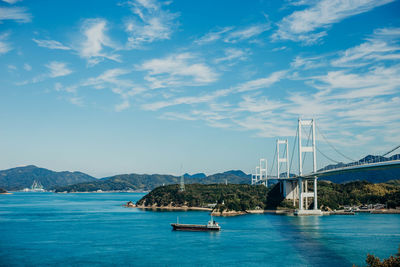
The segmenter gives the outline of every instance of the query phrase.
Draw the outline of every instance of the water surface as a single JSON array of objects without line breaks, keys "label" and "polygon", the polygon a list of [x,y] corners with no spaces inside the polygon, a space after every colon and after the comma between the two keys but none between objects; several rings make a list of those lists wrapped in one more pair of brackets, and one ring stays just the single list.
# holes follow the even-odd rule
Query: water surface
[{"label": "water surface", "polygon": [[10,195],[0,195],[0,265],[14,266],[41,265],[81,266],[90,265],[106,266],[115,265],[152,266],[156,265],[169,266],[266,266],[338,266],[365,265],[366,254],[371,252],[382,259],[395,254],[400,243],[400,215],[374,215],[302,217],[270,215],[266,214],[216,218],[222,227],[222,231],[218,233],[198,232],[179,232],[171,231],[170,223],[175,222],[178,216],[181,223],[206,223],[209,219],[208,213],[200,211],[162,211],[158,212],[122,207],[121,205],[130,200],[135,201],[144,195],[139,193],[65,194],[41,193],[21,193]]}]

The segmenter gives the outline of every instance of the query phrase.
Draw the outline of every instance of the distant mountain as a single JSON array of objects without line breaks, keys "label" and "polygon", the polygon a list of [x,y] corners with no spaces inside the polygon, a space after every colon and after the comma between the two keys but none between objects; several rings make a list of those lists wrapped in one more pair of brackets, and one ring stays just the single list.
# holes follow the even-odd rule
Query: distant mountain
[{"label": "distant mountain", "polygon": [[[361,172],[359,171],[349,172],[345,174],[341,174],[326,176],[323,177],[323,180],[327,180],[336,183],[344,183],[352,181],[363,180],[374,183],[382,183],[387,181],[392,180],[400,179],[400,166],[399,168],[395,168],[381,169],[377,170],[372,168]],[[393,160],[400,160],[400,153],[387,158],[380,156],[369,155],[359,160],[359,161],[346,164],[344,163],[340,163],[333,165],[329,165],[317,171],[328,170],[338,168],[350,166],[356,163],[370,163],[386,161]]]},{"label": "distant mountain", "polygon": [[40,168],[33,165],[23,167],[19,167],[0,171],[0,187],[10,191],[16,190],[20,190],[31,186],[35,180],[41,183],[45,189],[50,189],[56,186],[61,186],[74,184],[84,182],[97,180],[97,179],[81,172],[71,172],[67,171],[59,172],[52,171],[44,168]]},{"label": "distant mountain", "polygon": [[[180,182],[180,177],[176,176],[168,175],[154,174],[150,175],[146,174],[125,174],[104,178],[99,180],[76,184],[68,186],[63,186],[55,188],[57,192],[91,192],[99,190],[106,191],[115,191],[138,190],[149,191],[161,185],[176,184]],[[250,176],[241,171],[228,171],[223,173],[219,173],[204,177],[199,174],[199,178],[191,176],[191,178],[185,179],[185,184],[192,184],[196,183],[205,184],[227,183],[240,184],[250,184]]]},{"label": "distant mountain", "polygon": [[187,173],[185,173],[184,176],[184,178],[190,178],[188,179],[193,178],[203,178],[207,177],[206,174],[202,173],[198,173],[191,175]]}]

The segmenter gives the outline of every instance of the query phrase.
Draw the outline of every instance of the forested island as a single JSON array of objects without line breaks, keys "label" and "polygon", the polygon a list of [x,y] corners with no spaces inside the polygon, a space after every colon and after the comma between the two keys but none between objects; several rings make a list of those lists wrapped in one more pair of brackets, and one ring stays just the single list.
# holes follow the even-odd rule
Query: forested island
[{"label": "forested island", "polygon": [[[288,200],[284,200],[280,193],[279,184],[274,185],[268,188],[262,185],[255,186],[240,184],[213,184],[209,185],[197,184],[189,184],[185,186],[185,190],[181,191],[178,184],[156,187],[136,203],[136,207],[168,208],[187,207],[209,208],[217,212],[225,212],[229,211],[244,212],[251,210],[273,210],[294,209],[293,202]],[[322,210],[330,210],[337,209],[347,206],[374,204],[379,203],[384,204],[389,208],[395,208],[400,206],[400,180],[396,180],[385,183],[375,184],[364,181],[356,181],[343,184],[335,184],[331,182],[323,181],[318,181],[318,191],[319,205]],[[314,203],[309,203],[311,207]]]}]

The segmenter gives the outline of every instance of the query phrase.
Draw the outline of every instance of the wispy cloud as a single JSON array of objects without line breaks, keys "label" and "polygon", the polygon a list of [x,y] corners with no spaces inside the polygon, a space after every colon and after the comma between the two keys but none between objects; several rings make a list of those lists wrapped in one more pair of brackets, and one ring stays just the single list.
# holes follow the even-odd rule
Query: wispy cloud
[{"label": "wispy cloud", "polygon": [[243,41],[249,40],[253,40],[261,34],[270,29],[271,27],[269,23],[259,23],[261,24],[256,24],[244,27],[238,28],[232,26],[214,30],[211,31],[206,34],[193,42],[200,45],[211,43],[218,40],[221,40],[226,43],[237,43]]},{"label": "wispy cloud", "polygon": [[128,48],[136,48],[145,43],[150,43],[159,40],[163,40],[170,39],[173,30],[176,25],[175,20],[179,15],[176,13],[172,13],[167,10],[164,10],[161,3],[153,0],[135,0],[127,2],[133,12],[137,17],[130,19],[126,22],[125,29],[129,35],[128,42]]},{"label": "wispy cloud", "polygon": [[0,55],[3,54],[4,54],[12,50],[12,47],[10,43],[8,42],[7,42],[9,34],[10,33],[4,33],[0,34]]},{"label": "wispy cloud", "polygon": [[279,81],[285,76],[286,72],[287,71],[278,71],[269,75],[268,77],[262,78],[257,79],[246,82],[239,85],[237,90],[238,92],[242,92],[251,91],[263,88],[267,88],[271,86],[273,84]]},{"label": "wispy cloud", "polygon": [[218,58],[215,59],[216,64],[217,63],[229,61],[238,60],[246,60],[248,56],[250,53],[248,50],[244,49],[230,48],[228,48],[224,50],[225,56]]},{"label": "wispy cloud", "polygon": [[66,63],[62,62],[53,61],[46,65],[46,67],[50,70],[49,77],[53,78],[58,77],[64,76],[68,75],[72,73],[72,72],[73,71],[68,68]]},{"label": "wispy cloud", "polygon": [[321,0],[323,1],[318,1],[310,7],[304,10],[294,12],[290,15],[282,19],[282,21],[278,23],[278,30],[272,35],[273,39],[290,40],[304,43],[304,44],[309,45],[317,42],[327,34],[326,31],[331,25],[349,17],[372,10],[373,8],[395,1],[393,0],[365,0],[361,1],[357,0]]},{"label": "wispy cloud", "polygon": [[28,13],[26,8],[22,7],[0,7],[0,22],[6,20],[13,20],[18,22],[23,23],[31,22],[32,18],[32,14]]},{"label": "wispy cloud", "polygon": [[210,43],[215,41],[221,39],[223,35],[227,32],[231,31],[234,27],[224,27],[223,29],[211,31],[195,41],[195,43],[200,45]]},{"label": "wispy cloud", "polygon": [[122,99],[122,103],[116,105],[115,108],[116,111],[121,111],[130,107],[130,98],[147,90],[139,85],[134,84],[130,79],[120,77],[126,75],[132,72],[132,70],[117,68],[104,71],[100,76],[90,78],[80,84],[79,86],[83,86],[92,87],[96,89],[101,89],[110,88],[113,93],[118,95]]},{"label": "wispy cloud", "polygon": [[204,63],[198,63],[199,59],[194,55],[190,53],[182,53],[180,54],[176,54],[170,55],[164,58],[149,60],[138,66],[138,70],[147,71],[148,73],[145,78],[147,81],[151,83],[151,88],[159,88],[175,86],[197,86],[211,83],[217,80],[218,75],[208,66]]},{"label": "wispy cloud", "polygon": [[54,40],[42,40],[32,39],[38,46],[51,49],[67,50],[71,50],[71,48],[67,46],[66,46],[59,42]]},{"label": "wispy cloud", "polygon": [[83,40],[77,48],[78,51],[81,57],[87,59],[89,63],[94,65],[98,63],[106,58],[115,61],[120,61],[119,57],[120,56],[111,52],[104,51],[106,47],[114,50],[116,46],[109,37],[106,33],[107,29],[107,21],[104,19],[86,19],[81,28],[81,32],[83,36]]},{"label": "wispy cloud", "polygon": [[224,40],[225,42],[232,43],[236,43],[245,40],[250,39],[257,36],[270,29],[270,25],[268,24],[256,24],[258,25],[254,25],[232,31],[228,33]]},{"label": "wispy cloud", "polygon": [[400,28],[384,28],[375,30],[373,35],[371,37],[367,38],[366,42],[354,47],[348,49],[340,53],[340,57],[332,60],[331,63],[334,66],[343,67],[347,67],[362,66],[372,64],[377,61],[390,60],[400,60],[400,46],[397,41],[400,39]]},{"label": "wispy cloud", "polygon": [[222,90],[218,90],[214,92],[209,94],[205,94],[197,96],[192,96],[180,97],[166,101],[161,101],[142,105],[142,108],[146,110],[151,110],[153,111],[161,109],[167,107],[185,104],[185,105],[189,105],[209,102],[219,97],[228,95],[232,90],[230,89],[224,89]]},{"label": "wispy cloud", "polygon": [[7,3],[10,4],[14,4],[23,0],[2,0],[2,1]]},{"label": "wispy cloud", "polygon": [[24,69],[27,71],[31,71],[32,69],[31,65],[27,64],[29,63],[24,63]]},{"label": "wispy cloud", "polygon": [[[45,65],[45,67],[49,70],[46,72],[36,76],[31,79],[16,83],[16,85],[20,85],[18,86],[29,84],[41,82],[49,78],[55,78],[69,75],[74,72],[66,66],[68,65],[68,64],[64,62],[52,61]],[[25,69],[29,70],[30,65],[24,66]],[[57,87],[61,92],[61,88],[57,84],[56,89],[57,91]]]}]

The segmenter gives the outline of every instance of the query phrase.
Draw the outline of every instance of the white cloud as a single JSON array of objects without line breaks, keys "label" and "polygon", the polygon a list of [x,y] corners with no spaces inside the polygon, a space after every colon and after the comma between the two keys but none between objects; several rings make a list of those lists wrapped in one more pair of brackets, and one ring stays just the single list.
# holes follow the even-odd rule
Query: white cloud
[{"label": "white cloud", "polygon": [[198,60],[193,54],[187,53],[182,53],[180,54],[175,54],[159,59],[154,59],[146,61],[137,68],[140,70],[147,71],[148,73],[145,78],[146,80],[150,82],[152,88],[160,88],[174,86],[197,86],[211,83],[217,80],[217,75],[210,67],[203,63],[193,62]]},{"label": "white cloud", "polygon": [[10,4],[14,4],[23,0],[2,0],[2,1],[7,3]]},{"label": "white cloud", "polygon": [[130,104],[128,100],[124,100],[123,102],[115,106],[115,110],[118,112],[122,111],[129,108],[130,106]]},{"label": "white cloud", "polygon": [[[377,67],[370,70],[365,73],[350,73],[343,71],[329,71],[326,75],[315,78],[324,84],[320,88],[336,93],[331,97],[347,99],[352,98],[374,97],[392,94],[399,91],[400,85],[400,65],[396,65],[391,67]],[[343,89],[340,91],[332,91],[335,89]]]},{"label": "white cloud", "polygon": [[71,48],[67,46],[66,46],[59,42],[54,40],[42,40],[32,39],[38,46],[47,48],[52,49],[66,50],[70,50]]},{"label": "white cloud", "polygon": [[325,29],[329,28],[333,24],[338,22],[348,17],[369,11],[376,7],[389,3],[395,0],[324,0],[316,2],[313,6],[301,11],[296,11],[291,14],[278,23],[278,29],[274,34],[272,39],[279,40],[277,39],[297,41],[310,45],[316,42],[326,35]]},{"label": "white cloud", "polygon": [[142,105],[142,108],[146,110],[151,110],[153,111],[172,106],[186,104],[184,105],[189,105],[203,103],[207,103],[212,101],[219,97],[228,95],[232,90],[230,89],[222,89],[209,94],[205,94],[198,96],[192,96],[180,97],[166,101],[161,101]]},{"label": "white cloud", "polygon": [[326,65],[326,62],[323,61],[323,57],[319,56],[315,57],[311,57],[305,58],[307,57],[296,56],[294,60],[291,63],[291,67],[294,68],[300,68],[304,70],[319,68]]},{"label": "white cloud", "polygon": [[253,80],[243,83],[237,87],[237,91],[239,92],[243,92],[261,89],[270,87],[273,84],[279,81],[285,76],[286,72],[287,71],[278,71],[273,73],[267,77]]},{"label": "white cloud", "polygon": [[83,106],[84,104],[83,99],[80,97],[71,97],[67,99],[69,100],[68,101],[72,104],[78,106]]},{"label": "white cloud", "polygon": [[80,45],[77,49],[79,52],[81,57],[86,58],[90,64],[97,64],[105,58],[119,62],[119,55],[105,52],[105,48],[110,48],[115,49],[116,45],[112,42],[106,33],[107,29],[107,21],[103,19],[86,19],[83,24],[81,30],[84,40],[80,44]]},{"label": "white cloud", "polygon": [[29,63],[24,63],[24,69],[27,71],[31,71],[32,69],[31,65],[27,64]]},{"label": "white cloud", "polygon": [[248,27],[233,31],[229,32],[224,40],[226,42],[231,43],[235,43],[255,37],[266,31],[270,29],[270,25],[268,24],[260,24],[256,25],[253,25]]},{"label": "white cloud", "polygon": [[49,77],[53,78],[58,77],[64,76],[68,75],[72,73],[72,72],[73,71],[68,68],[66,63],[62,62],[53,61],[46,65],[46,67],[50,70]]},{"label": "white cloud", "polygon": [[195,39],[195,43],[200,45],[210,43],[215,41],[221,39],[223,35],[227,32],[231,31],[234,28],[232,27],[225,27],[220,30],[212,31],[206,34],[200,38],[196,40]]},{"label": "white cloud", "polygon": [[102,89],[109,88],[113,93],[117,95],[122,99],[122,103],[116,105],[115,108],[116,111],[121,111],[126,109],[130,107],[130,98],[146,91],[146,88],[139,85],[134,84],[130,79],[126,78],[121,78],[121,76],[125,76],[131,73],[132,70],[118,68],[114,68],[105,71],[97,77],[88,78],[86,81],[82,82],[79,86],[92,87],[96,89]]},{"label": "white cloud", "polygon": [[32,14],[27,13],[27,9],[23,7],[0,7],[0,23],[4,20],[14,20],[18,22],[23,23],[31,22],[32,18]]},{"label": "white cloud", "polygon": [[215,62],[218,63],[226,61],[241,60],[246,60],[249,54],[249,51],[235,48],[228,48],[224,50],[225,55],[226,56],[215,59]]},{"label": "white cloud", "polygon": [[375,30],[373,36],[369,38],[363,43],[359,45],[348,49],[340,53],[340,57],[331,61],[332,66],[348,67],[361,66],[371,64],[377,61],[390,60],[396,60],[400,59],[400,45],[395,41],[400,38],[400,28],[384,28]]},{"label": "white cloud", "polygon": [[0,56],[1,54],[5,54],[13,49],[10,43],[8,42],[7,41],[9,34],[7,33],[2,33],[4,34],[0,34]]},{"label": "white cloud", "polygon": [[128,48],[136,48],[145,43],[150,43],[159,40],[163,40],[170,39],[175,24],[174,20],[178,17],[178,14],[164,10],[159,2],[151,0],[135,0],[127,3],[131,6],[132,11],[138,18],[128,20],[124,28],[129,35],[128,42]]}]

